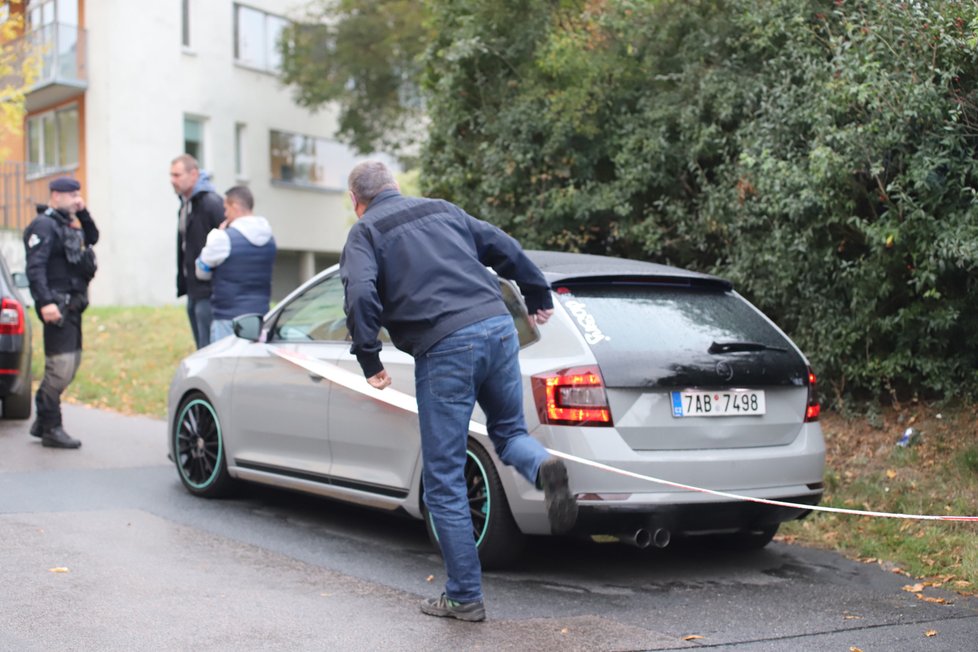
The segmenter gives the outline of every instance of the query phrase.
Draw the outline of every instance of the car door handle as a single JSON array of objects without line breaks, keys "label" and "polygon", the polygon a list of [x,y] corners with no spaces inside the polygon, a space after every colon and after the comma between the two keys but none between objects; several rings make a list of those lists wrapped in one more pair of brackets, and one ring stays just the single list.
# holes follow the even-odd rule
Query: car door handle
[{"label": "car door handle", "polygon": [[324,377],[318,374],[314,373],[310,373],[309,375],[310,379],[317,383],[323,381]]}]

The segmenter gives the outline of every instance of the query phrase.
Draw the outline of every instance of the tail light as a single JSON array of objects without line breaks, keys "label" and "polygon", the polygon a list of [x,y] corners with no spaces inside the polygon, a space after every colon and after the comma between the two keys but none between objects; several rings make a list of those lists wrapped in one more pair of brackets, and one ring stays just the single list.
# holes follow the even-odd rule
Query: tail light
[{"label": "tail light", "polygon": [[817,400],[816,391],[816,376],[810,368],[808,370],[808,398],[804,422],[813,422],[818,421],[820,413],[820,405]]},{"label": "tail light", "polygon": [[23,308],[20,302],[11,298],[3,298],[0,302],[0,335],[22,335],[24,332],[24,313]]},{"label": "tail light", "polygon": [[564,425],[611,426],[612,422],[603,380],[598,367],[578,367],[532,376],[532,387],[541,424]]}]

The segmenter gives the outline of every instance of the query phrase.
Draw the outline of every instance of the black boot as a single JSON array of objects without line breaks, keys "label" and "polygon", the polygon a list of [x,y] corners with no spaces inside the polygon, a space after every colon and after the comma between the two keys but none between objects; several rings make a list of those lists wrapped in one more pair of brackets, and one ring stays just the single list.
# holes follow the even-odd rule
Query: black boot
[{"label": "black boot", "polygon": [[545,495],[545,505],[553,534],[564,534],[571,530],[576,521],[578,513],[578,505],[576,499],[569,489],[568,475],[566,467],[561,460],[551,457],[542,463],[538,472],[537,486],[543,490]]},{"label": "black boot", "polygon": [[43,429],[39,420],[35,420],[32,424],[30,428],[30,434],[35,437],[41,438],[43,434]]},{"label": "black boot", "polygon": [[57,426],[44,432],[42,436],[42,445],[48,447],[74,449],[81,447],[81,441],[73,438],[65,432],[61,426]]}]

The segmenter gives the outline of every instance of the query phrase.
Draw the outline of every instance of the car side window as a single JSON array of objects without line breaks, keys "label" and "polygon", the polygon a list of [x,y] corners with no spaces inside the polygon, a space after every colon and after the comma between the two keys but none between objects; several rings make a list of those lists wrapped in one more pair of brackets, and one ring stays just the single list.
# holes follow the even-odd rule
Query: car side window
[{"label": "car side window", "polygon": [[[339,275],[334,275],[311,287],[288,303],[279,314],[271,333],[270,341],[300,342],[317,341],[350,341],[344,309],[344,289]],[[379,340],[386,343],[389,339],[386,329],[381,329]]]}]

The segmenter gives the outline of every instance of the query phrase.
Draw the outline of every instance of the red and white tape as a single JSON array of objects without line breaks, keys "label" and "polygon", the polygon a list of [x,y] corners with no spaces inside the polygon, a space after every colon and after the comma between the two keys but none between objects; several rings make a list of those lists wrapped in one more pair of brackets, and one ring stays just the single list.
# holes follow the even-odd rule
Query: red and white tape
[{"label": "red and white tape", "polygon": [[[569,461],[624,476],[680,489],[712,495],[730,500],[751,502],[775,506],[842,514],[916,520],[972,522],[978,522],[978,516],[904,514],[804,504],[746,496],[689,485],[625,470],[548,448],[550,454]],[[369,385],[361,375],[352,373],[332,363],[312,358],[293,351],[286,351],[271,345],[270,350],[278,356],[306,370],[331,382],[379,401],[406,411],[417,413],[417,403],[413,397],[391,388],[378,390]],[[485,425],[471,420],[470,431],[479,434],[488,434]]]}]

